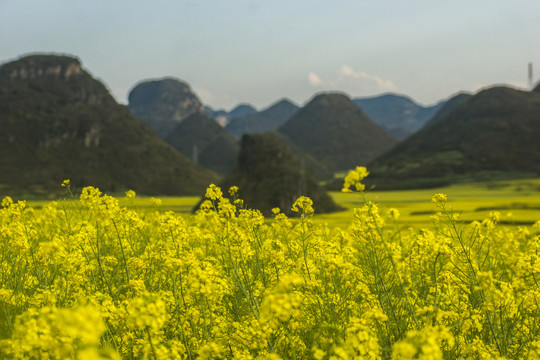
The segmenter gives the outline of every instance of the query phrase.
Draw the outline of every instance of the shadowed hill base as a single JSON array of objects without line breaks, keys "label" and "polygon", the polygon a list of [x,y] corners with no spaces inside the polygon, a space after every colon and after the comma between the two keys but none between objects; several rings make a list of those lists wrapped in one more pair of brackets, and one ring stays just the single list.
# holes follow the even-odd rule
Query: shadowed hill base
[{"label": "shadowed hill base", "polygon": [[305,171],[309,173],[318,181],[326,181],[330,180],[334,178],[334,173],[328,170],[328,168],[320,162],[314,157],[292,142],[289,138],[282,134],[276,131],[270,131],[265,133],[265,134],[276,137],[276,139],[285,145],[295,158],[296,157],[299,161],[301,166]]},{"label": "shadowed hill base", "polygon": [[239,149],[238,141],[213,119],[203,113],[194,113],[185,119],[173,129],[165,139],[168,143],[187,157],[191,159],[198,158],[198,163],[206,168],[221,174],[228,174],[235,168]]},{"label": "shadowed hill base", "polygon": [[265,216],[270,216],[272,208],[279,207],[285,214],[291,214],[291,206],[299,196],[308,196],[313,200],[315,213],[323,213],[342,210],[310,175],[302,171],[300,163],[290,152],[285,145],[274,136],[269,134],[257,134],[255,135],[244,135],[241,140],[241,147],[238,160],[238,167],[220,185],[226,194],[228,188],[232,186],[239,186],[239,197],[243,199],[247,207],[261,210]]}]

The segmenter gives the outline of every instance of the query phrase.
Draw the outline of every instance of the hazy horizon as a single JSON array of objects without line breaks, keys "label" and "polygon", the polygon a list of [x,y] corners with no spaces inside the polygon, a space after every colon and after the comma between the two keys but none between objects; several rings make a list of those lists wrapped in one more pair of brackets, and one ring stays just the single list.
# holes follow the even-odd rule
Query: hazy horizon
[{"label": "hazy horizon", "polygon": [[503,0],[466,2],[462,0],[449,4],[418,0],[400,3],[388,1],[372,2],[344,1],[337,6],[335,2],[298,0],[294,2],[276,1],[270,3],[242,0],[233,0],[221,3],[207,0],[173,2],[164,0],[148,3],[141,1],[74,3],[63,0],[40,2],[25,0],[3,0],[0,4],[0,61],[4,63],[29,53],[64,53],[80,58],[85,68],[106,84],[119,102],[126,103],[129,90],[141,80],[167,77],[174,77],[189,83],[204,103],[216,109],[230,109],[239,103],[248,103],[262,109],[282,98],[288,98],[301,106],[319,91],[342,91],[353,97],[370,97],[385,93],[402,94],[423,105],[430,105],[461,91],[474,92],[499,83],[527,89],[527,64],[540,61],[540,48],[537,44],[540,27],[535,15],[540,13],[540,2],[529,0],[511,3]]}]

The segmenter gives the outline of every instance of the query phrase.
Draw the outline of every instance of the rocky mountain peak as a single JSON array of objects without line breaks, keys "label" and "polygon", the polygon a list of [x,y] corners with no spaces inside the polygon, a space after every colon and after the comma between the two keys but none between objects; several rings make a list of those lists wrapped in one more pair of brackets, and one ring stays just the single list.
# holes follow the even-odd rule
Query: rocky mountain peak
[{"label": "rocky mountain peak", "polygon": [[204,107],[200,100],[186,83],[174,78],[163,78],[165,79],[148,80],[137,84],[131,91],[128,98],[129,102],[129,108],[135,116],[145,121],[163,138],[167,137],[169,133],[173,130],[175,126],[193,113],[204,113]]},{"label": "rocky mountain peak", "polygon": [[33,94],[41,94],[37,100],[42,102],[44,107],[52,95],[67,103],[95,105],[116,103],[104,84],[95,80],[88,72],[83,69],[81,62],[78,58],[64,55],[51,55],[41,54],[25,56],[0,66],[0,91],[6,91],[16,97],[16,91],[25,92],[30,85],[37,92]]},{"label": "rocky mountain peak", "polygon": [[73,76],[79,75],[84,72],[80,60],[74,57],[59,55],[31,55],[21,58],[17,61],[7,64],[3,70],[9,79],[14,80],[32,80],[42,78],[67,79]]}]

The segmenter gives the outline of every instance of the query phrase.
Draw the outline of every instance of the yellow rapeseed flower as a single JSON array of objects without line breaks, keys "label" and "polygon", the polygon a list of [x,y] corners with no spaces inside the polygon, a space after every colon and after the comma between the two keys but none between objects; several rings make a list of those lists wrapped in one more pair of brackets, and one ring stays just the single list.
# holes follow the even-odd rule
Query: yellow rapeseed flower
[{"label": "yellow rapeseed flower", "polygon": [[13,204],[14,203],[11,197],[7,196],[5,197],[4,197],[1,203],[1,205],[3,208],[7,208]]},{"label": "yellow rapeseed flower", "polygon": [[432,196],[432,203],[439,204],[443,204],[447,202],[447,195],[443,193],[437,193]]},{"label": "yellow rapeseed flower", "polygon": [[357,166],[354,170],[350,170],[346,176],[344,180],[343,189],[342,187],[342,192],[351,192],[351,186],[357,191],[361,191],[365,190],[365,185],[360,182],[369,175],[369,173],[366,168],[367,167]]},{"label": "yellow rapeseed flower", "polygon": [[237,195],[238,195],[239,188],[236,186],[231,186],[228,191],[229,195],[233,197]]},{"label": "yellow rapeseed flower", "polygon": [[162,205],[162,200],[158,198],[151,197],[150,200],[151,205],[155,207],[158,207]]},{"label": "yellow rapeseed flower", "polygon": [[395,221],[396,220],[399,218],[400,214],[398,209],[394,208],[389,208],[387,212],[389,218]]},{"label": "yellow rapeseed flower", "polygon": [[[0,209],[0,314],[5,321],[0,321],[0,359],[187,359],[356,359],[440,359],[444,358],[499,359],[536,359],[540,357],[539,329],[540,221],[531,226],[499,226],[500,214],[493,212],[481,222],[460,222],[450,207],[446,207],[447,195],[435,194],[437,224],[429,229],[389,226],[384,220],[397,219],[400,213],[393,208],[385,212],[369,200],[353,211],[353,223],[345,230],[335,230],[311,220],[314,203],[307,197],[299,197],[291,208],[302,216],[293,220],[274,208],[275,220],[265,219],[259,210],[244,209],[240,199],[225,199],[218,186],[210,185],[202,210],[190,217],[159,209],[129,209],[121,199],[103,194],[96,187],[83,188],[79,201],[52,202],[36,212],[24,202],[5,198]],[[351,189],[362,189],[361,181],[368,172],[360,167],[349,177]]]},{"label": "yellow rapeseed flower", "polygon": [[312,206],[313,205],[313,201],[308,197],[304,196],[300,196],[295,202],[292,206],[291,209],[292,211],[308,215],[314,214],[314,210]]},{"label": "yellow rapeseed flower", "polygon": [[137,196],[136,195],[135,191],[131,190],[127,190],[125,194],[127,199],[133,199]]},{"label": "yellow rapeseed flower", "polygon": [[205,194],[205,198],[212,200],[218,200],[222,198],[223,194],[221,190],[221,188],[214,184],[210,184],[207,189]]}]

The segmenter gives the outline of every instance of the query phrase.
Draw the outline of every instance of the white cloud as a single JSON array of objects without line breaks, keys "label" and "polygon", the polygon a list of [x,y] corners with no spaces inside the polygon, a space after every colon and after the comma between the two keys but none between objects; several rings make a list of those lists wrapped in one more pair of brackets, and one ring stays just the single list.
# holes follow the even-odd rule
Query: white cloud
[{"label": "white cloud", "polygon": [[374,75],[364,72],[360,71],[356,71],[352,68],[346,65],[342,65],[338,72],[337,84],[352,81],[358,81],[360,86],[371,85],[369,86],[374,86],[380,91],[393,91],[397,90],[397,87],[392,81],[383,79],[378,76]]},{"label": "white cloud", "polygon": [[323,78],[311,71],[308,75],[308,80],[310,85],[331,90],[344,91],[354,96],[363,95],[370,95],[382,92],[389,92],[396,91],[398,88],[392,81],[363,71],[358,71],[347,65],[342,65],[333,76]]},{"label": "white cloud", "polygon": [[310,84],[310,85],[315,86],[319,86],[322,82],[321,78],[316,74],[312,72],[311,71],[308,75],[308,80]]}]

